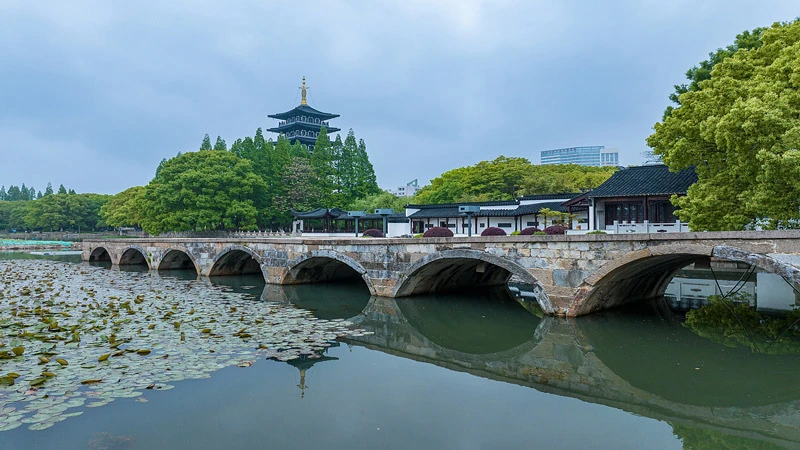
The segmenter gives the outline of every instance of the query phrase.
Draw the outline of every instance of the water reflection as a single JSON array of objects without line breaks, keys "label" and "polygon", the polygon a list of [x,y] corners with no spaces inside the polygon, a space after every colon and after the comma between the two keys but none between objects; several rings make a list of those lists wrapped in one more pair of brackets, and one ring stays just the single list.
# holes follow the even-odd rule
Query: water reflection
[{"label": "water reflection", "polygon": [[470,354],[485,354],[502,352],[532,340],[540,319],[532,314],[527,313],[505,288],[492,288],[464,293],[452,293],[417,296],[398,299],[397,305],[410,326],[432,342],[444,348]]}]

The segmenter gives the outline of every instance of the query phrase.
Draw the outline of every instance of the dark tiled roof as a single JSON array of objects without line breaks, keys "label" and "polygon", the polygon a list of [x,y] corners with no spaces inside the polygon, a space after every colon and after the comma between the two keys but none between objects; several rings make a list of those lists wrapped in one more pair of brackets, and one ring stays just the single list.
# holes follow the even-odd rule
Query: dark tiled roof
[{"label": "dark tiled roof", "polygon": [[580,193],[563,193],[561,194],[539,194],[524,196],[519,198],[519,200],[553,200],[565,198],[563,199],[571,199],[578,196],[583,195]]},{"label": "dark tiled roof", "polygon": [[554,202],[546,202],[528,205],[522,205],[515,211],[513,215],[516,216],[530,215],[539,214],[540,210],[543,209],[548,208],[554,211],[564,212],[568,212],[568,207],[563,206],[563,202],[558,201]]},{"label": "dark tiled roof", "polygon": [[288,111],[267,116],[270,118],[281,119],[287,119],[293,116],[298,115],[308,115],[326,120],[338,117],[340,116],[337,114],[326,113],[315,109],[307,105],[298,105],[298,106]]},{"label": "dark tiled roof", "polygon": [[[349,216],[349,212],[338,208],[333,208],[329,210],[324,208],[319,208],[312,211],[304,212],[291,211],[292,216],[298,219],[321,219],[327,217],[339,220],[354,220],[354,218]],[[394,223],[402,219],[402,223],[406,221],[405,213],[394,213],[386,217],[388,221]],[[358,218],[361,220],[367,220],[382,219],[383,216],[375,214],[366,214],[365,216]]]},{"label": "dark tiled roof", "polygon": [[[434,218],[449,218],[460,217],[457,206],[450,206],[438,207],[442,205],[417,205],[420,206],[427,206],[408,216],[413,219]],[[417,206],[409,206],[413,208]]]},{"label": "dark tiled roof", "polygon": [[292,216],[298,219],[320,219],[328,216],[328,209],[324,208],[318,208],[311,211],[304,212],[300,212],[292,210],[290,211]]},{"label": "dark tiled roof", "polygon": [[[410,204],[406,205],[407,208],[416,209],[427,209],[450,208],[457,208],[459,206],[471,205],[476,206],[501,206],[514,205],[518,204],[518,200],[505,200],[503,201],[468,202],[438,204]],[[444,217],[443,215],[438,217]]]},{"label": "dark tiled roof", "polygon": [[653,195],[685,194],[690,186],[697,181],[697,176],[693,167],[677,172],[670,172],[666,166],[662,164],[632,167],[617,171],[605,182],[588,194],[588,198],[607,197],[619,197]]}]

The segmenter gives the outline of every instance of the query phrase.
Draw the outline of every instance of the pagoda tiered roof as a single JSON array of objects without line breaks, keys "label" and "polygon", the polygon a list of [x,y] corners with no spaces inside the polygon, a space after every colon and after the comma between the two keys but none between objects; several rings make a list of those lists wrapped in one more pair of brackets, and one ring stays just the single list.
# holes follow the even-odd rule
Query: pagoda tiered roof
[{"label": "pagoda tiered roof", "polygon": [[301,104],[291,110],[281,113],[269,115],[267,117],[281,120],[286,120],[292,117],[305,115],[317,118],[321,120],[327,120],[339,117],[341,115],[323,112],[309,106]]}]

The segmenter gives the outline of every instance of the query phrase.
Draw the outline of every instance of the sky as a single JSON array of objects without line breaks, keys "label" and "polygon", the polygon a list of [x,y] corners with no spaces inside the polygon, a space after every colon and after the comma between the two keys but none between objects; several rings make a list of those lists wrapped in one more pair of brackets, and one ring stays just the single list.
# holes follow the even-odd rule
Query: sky
[{"label": "sky", "polygon": [[686,71],[717,48],[729,45],[739,32],[800,16],[797,0],[746,1],[734,0],[659,0],[581,1],[495,0],[211,1],[0,0],[0,185],[31,185],[43,191],[48,182],[81,191],[113,194],[150,181],[160,160],[198,149],[204,134],[223,137],[229,143],[277,124],[266,115],[290,110],[300,102],[298,85],[304,75],[309,85],[309,105],[323,111],[342,115],[330,124],[364,139],[381,188],[392,188],[417,178],[422,184],[448,170],[503,156],[525,157],[538,164],[540,150],[586,145],[618,148],[621,165],[642,164],[648,134],[661,118],[674,84],[683,83]]}]

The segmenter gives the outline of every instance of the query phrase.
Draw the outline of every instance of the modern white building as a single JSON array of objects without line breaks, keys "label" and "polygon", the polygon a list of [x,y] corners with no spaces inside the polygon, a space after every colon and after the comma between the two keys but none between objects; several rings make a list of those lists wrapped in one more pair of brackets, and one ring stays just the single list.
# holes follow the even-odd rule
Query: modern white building
[{"label": "modern white building", "polygon": [[418,184],[418,179],[415,179],[403,186],[399,186],[394,189],[387,190],[392,194],[398,197],[413,197],[417,192],[420,188]]},{"label": "modern white building", "polygon": [[619,166],[619,161],[618,148],[606,149],[605,146],[582,146],[547,150],[541,151],[540,158],[541,165],[552,164],[576,164],[584,166]]}]

